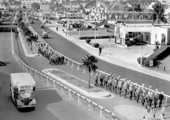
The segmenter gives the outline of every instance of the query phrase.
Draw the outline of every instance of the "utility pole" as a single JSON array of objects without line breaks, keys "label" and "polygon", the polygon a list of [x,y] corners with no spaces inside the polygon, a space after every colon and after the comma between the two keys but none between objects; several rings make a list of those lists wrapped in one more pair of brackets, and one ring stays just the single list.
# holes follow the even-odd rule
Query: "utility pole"
[{"label": "utility pole", "polygon": [[[95,20],[95,43],[96,41],[96,18]],[[95,9],[97,6],[97,0],[95,2]]]}]

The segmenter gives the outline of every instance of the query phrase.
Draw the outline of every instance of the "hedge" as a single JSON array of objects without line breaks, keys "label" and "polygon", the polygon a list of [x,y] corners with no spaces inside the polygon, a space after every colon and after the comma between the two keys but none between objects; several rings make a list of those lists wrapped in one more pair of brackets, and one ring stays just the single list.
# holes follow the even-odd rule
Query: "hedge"
[{"label": "hedge", "polygon": [[100,44],[98,43],[93,43],[93,47],[98,48],[99,48]]},{"label": "hedge", "polygon": [[86,43],[90,44],[89,43],[92,41],[90,39],[86,39]]},{"label": "hedge", "polygon": [[95,36],[97,37],[93,36],[87,36],[79,37],[80,40],[92,39],[96,39],[94,38],[99,39],[112,38],[116,37],[113,35],[111,36]]}]

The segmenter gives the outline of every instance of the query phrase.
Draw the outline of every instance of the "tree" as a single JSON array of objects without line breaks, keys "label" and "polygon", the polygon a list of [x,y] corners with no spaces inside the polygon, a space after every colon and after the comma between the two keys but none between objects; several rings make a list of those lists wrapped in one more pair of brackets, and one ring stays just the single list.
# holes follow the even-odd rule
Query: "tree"
[{"label": "tree", "polygon": [[133,11],[140,12],[142,12],[143,11],[140,4],[133,4]]},{"label": "tree", "polygon": [[2,14],[1,10],[0,13],[0,19],[2,15]]},{"label": "tree", "polygon": [[160,2],[155,3],[152,7],[153,7],[153,15],[154,23],[159,24],[163,22],[163,23],[167,23],[167,21],[165,17],[165,5],[164,5]]},{"label": "tree", "polygon": [[94,56],[90,56],[89,55],[85,56],[82,60],[82,64],[84,68],[85,66],[85,69],[87,69],[89,73],[89,78],[88,76],[89,81],[88,83],[89,85],[89,89],[91,87],[90,84],[90,79],[91,81],[90,74],[93,72],[97,72],[95,71],[99,68],[96,66],[96,64],[98,61]]},{"label": "tree", "polygon": [[36,11],[38,11],[40,8],[40,4],[36,2],[35,2],[31,4],[31,7]]},{"label": "tree", "polygon": [[26,42],[29,44],[27,45],[31,47],[31,51],[32,49],[32,42],[33,42],[31,38],[32,37],[28,37],[26,40]]}]

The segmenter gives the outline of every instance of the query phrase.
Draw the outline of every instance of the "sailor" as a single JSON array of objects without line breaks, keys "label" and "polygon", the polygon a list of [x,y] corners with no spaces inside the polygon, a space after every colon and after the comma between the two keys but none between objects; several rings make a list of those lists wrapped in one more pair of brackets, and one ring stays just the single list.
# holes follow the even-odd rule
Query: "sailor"
[{"label": "sailor", "polygon": [[157,108],[158,98],[159,93],[158,95],[158,89],[156,89],[156,91],[154,93],[154,98],[153,99],[154,103],[154,107]]},{"label": "sailor", "polygon": [[121,93],[121,89],[122,79],[120,79],[118,83],[118,89],[120,95]]},{"label": "sailor", "polygon": [[145,103],[145,89],[144,84],[142,84],[141,93],[141,101],[143,107]]},{"label": "sailor", "polygon": [[148,103],[149,107],[152,107],[153,97],[153,92],[150,90],[148,93],[148,97],[147,100],[148,98]]},{"label": "sailor", "polygon": [[132,89],[133,86],[131,82],[130,81],[129,88],[129,92],[130,96],[129,99],[131,100],[133,96],[133,87]]},{"label": "sailor", "polygon": [[123,86],[124,97],[126,97],[127,91],[127,82],[125,78]]},{"label": "sailor", "polygon": [[136,91],[136,102],[138,103],[140,99],[141,91],[141,86],[138,86],[137,90]]},{"label": "sailor", "polygon": [[162,101],[164,100],[164,93],[162,91],[159,95],[159,107],[163,106],[162,105]]}]

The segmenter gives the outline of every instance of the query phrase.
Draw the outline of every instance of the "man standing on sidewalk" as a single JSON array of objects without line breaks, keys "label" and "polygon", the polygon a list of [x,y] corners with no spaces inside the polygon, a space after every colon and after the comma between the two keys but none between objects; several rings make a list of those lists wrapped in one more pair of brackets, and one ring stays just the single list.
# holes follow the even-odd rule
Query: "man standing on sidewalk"
[{"label": "man standing on sidewalk", "polygon": [[101,55],[102,51],[103,47],[102,49],[102,46],[99,46],[99,57]]}]

